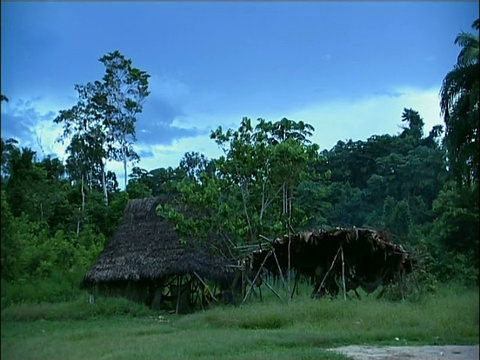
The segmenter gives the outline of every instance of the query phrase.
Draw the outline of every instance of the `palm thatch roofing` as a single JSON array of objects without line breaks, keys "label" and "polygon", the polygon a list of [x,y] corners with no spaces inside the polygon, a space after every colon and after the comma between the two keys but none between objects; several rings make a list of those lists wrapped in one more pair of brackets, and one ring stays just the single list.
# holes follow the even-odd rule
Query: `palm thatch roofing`
[{"label": "palm thatch roofing", "polygon": [[93,266],[86,274],[82,280],[81,287],[87,287],[99,283],[118,281],[158,280],[170,276],[191,274],[195,272],[205,278],[214,280],[227,279],[232,272],[231,262],[211,246],[212,242],[201,242],[190,239],[182,241],[171,224],[157,215],[156,209],[159,204],[164,204],[173,200],[165,197],[154,197],[156,198],[134,199],[129,201],[122,219],[116,231]]},{"label": "palm thatch roofing", "polygon": [[[311,231],[306,231],[275,239],[270,243],[272,250],[261,249],[253,252],[249,260],[253,270],[258,271],[262,266],[275,275],[290,268],[295,269],[300,274],[318,278],[316,287],[321,286],[326,280],[331,292],[339,291],[334,280],[344,278],[350,289],[354,290],[359,286],[368,293],[373,292],[380,284],[387,285],[393,281],[396,275],[411,272],[414,261],[411,254],[402,245],[393,243],[387,233],[383,231],[365,228],[337,228],[328,230],[322,229]],[[275,253],[275,257],[269,256]]]}]

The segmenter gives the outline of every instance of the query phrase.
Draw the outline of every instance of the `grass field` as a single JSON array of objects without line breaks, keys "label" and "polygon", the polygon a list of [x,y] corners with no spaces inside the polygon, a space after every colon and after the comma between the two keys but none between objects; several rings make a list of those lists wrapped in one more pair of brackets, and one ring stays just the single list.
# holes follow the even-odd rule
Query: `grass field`
[{"label": "grass field", "polygon": [[1,320],[1,360],[22,359],[347,359],[342,356],[326,351],[330,347],[352,344],[411,345],[478,344],[479,328],[479,289],[464,289],[451,287],[413,300],[395,302],[364,297],[360,300],[313,300],[304,295],[294,298],[290,304],[283,304],[274,298],[267,298],[262,304],[253,298],[242,307],[221,306],[187,315],[175,315],[162,312],[155,312],[125,300],[99,298],[95,304],[89,305],[86,295],[73,302],[56,304],[16,305],[3,310]]}]

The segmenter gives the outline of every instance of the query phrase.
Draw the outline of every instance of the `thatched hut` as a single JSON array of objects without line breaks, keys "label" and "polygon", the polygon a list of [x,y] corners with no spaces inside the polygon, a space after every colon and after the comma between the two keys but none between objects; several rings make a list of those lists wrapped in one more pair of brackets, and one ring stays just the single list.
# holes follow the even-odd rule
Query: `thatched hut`
[{"label": "thatched hut", "polygon": [[208,288],[207,282],[226,284],[233,275],[232,263],[213,245],[213,240],[208,242],[200,242],[195,239],[180,239],[173,226],[167,221],[160,218],[156,211],[157,206],[172,201],[164,197],[135,199],[128,202],[124,215],[117,229],[98,259],[84,277],[80,287],[110,295],[123,296],[155,308],[169,307],[177,312],[184,312],[192,309],[194,304],[201,300],[201,296]]}]

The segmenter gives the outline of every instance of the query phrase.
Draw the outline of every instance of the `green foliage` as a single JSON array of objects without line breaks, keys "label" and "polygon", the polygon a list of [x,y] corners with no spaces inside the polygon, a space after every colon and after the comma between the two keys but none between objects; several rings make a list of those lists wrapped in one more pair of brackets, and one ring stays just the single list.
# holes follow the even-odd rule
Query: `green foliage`
[{"label": "green foliage", "polygon": [[[2,320],[5,321],[25,322],[42,320],[43,321],[87,320],[99,317],[107,317],[127,315],[133,317],[145,316],[154,313],[147,307],[124,298],[108,297],[96,297],[93,305],[89,301],[89,294],[77,289],[72,289],[71,293],[66,293],[65,290],[59,291],[58,296],[64,298],[58,303],[52,304],[53,299],[40,299],[38,304],[34,305],[25,303],[12,306],[2,311]],[[46,284],[40,283],[40,292],[43,293],[43,287],[52,287],[56,285],[52,284]],[[27,286],[27,291],[31,290]],[[12,291],[20,292],[13,289]]]},{"label": "green foliage", "polygon": [[478,187],[472,185],[470,188],[459,187],[454,184],[450,183],[439,194],[438,198],[434,201],[433,210],[436,216],[433,224],[432,235],[439,246],[447,251],[460,252],[467,254],[471,252],[474,254],[474,264],[478,269],[479,263],[478,257],[479,253],[479,211],[477,206],[478,202]]},{"label": "green foliage", "polygon": [[1,193],[1,234],[0,232],[1,240],[1,269],[2,279],[13,280],[18,272],[17,268],[18,264],[16,260],[21,250],[20,245],[12,235],[13,228],[12,225],[13,216],[12,216],[8,202],[6,200],[5,192],[2,188]]},{"label": "green foliage", "polygon": [[136,140],[135,126],[136,116],[143,111],[143,102],[149,94],[148,87],[148,79],[150,75],[132,66],[132,60],[125,58],[118,50],[103,56],[100,60],[105,66],[106,73],[102,82],[98,81],[84,85],[75,85],[75,89],[78,93],[78,102],[70,109],[61,111],[53,122],[63,125],[64,132],[62,140],[71,140],[66,150],[69,154],[67,161],[67,170],[72,179],[86,187],[90,191],[95,188],[102,188],[105,201],[108,204],[108,194],[107,183],[108,173],[106,168],[107,160],[121,161],[124,166],[125,185],[128,181],[127,170],[127,163],[139,161],[139,157],[133,149],[133,144]]},{"label": "green foliage", "polygon": [[[132,174],[128,175],[131,177],[126,189],[130,199],[144,197],[164,195],[165,194],[177,194],[177,183],[187,176],[188,178],[189,176],[186,172],[187,167],[185,163],[181,169],[182,164],[177,168],[160,168],[149,171],[138,167],[133,167]],[[198,168],[197,170],[192,169],[192,174],[195,173],[196,175],[190,178],[194,178],[199,176]]]},{"label": "green foliage", "polygon": [[133,144],[136,140],[136,133],[135,128],[136,116],[143,111],[143,103],[150,93],[148,90],[148,78],[151,76],[145,72],[132,66],[132,61],[128,59],[117,50],[103,56],[100,60],[105,66],[106,72],[101,85],[101,92],[92,99],[101,110],[103,117],[104,133],[108,134],[109,143],[107,156],[114,160],[123,162],[124,168],[124,174],[125,186],[128,182],[127,167],[127,162],[135,162],[139,161],[139,157],[133,148]]},{"label": "green foliage", "polygon": [[26,279],[14,282],[6,282],[2,283],[2,309],[13,306],[15,304],[32,304],[44,302],[52,303],[56,303],[73,300],[81,293],[78,286],[84,273],[58,272],[52,272],[48,278],[42,278]]},{"label": "green foliage", "polygon": [[479,117],[480,97],[479,89],[480,65],[478,54],[479,50],[479,18],[471,26],[476,30],[476,34],[460,32],[454,42],[462,47],[456,65],[445,77],[440,92],[441,100],[440,104],[446,127],[445,143],[448,153],[448,159],[454,176],[459,185],[479,185],[480,141]]}]

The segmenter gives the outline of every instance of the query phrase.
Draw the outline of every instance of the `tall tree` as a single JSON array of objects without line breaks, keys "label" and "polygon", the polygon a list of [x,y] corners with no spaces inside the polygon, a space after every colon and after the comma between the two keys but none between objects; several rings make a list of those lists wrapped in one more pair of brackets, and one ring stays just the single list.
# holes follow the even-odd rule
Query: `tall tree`
[{"label": "tall tree", "polygon": [[211,133],[211,137],[223,150],[226,155],[217,160],[217,167],[220,177],[228,182],[232,188],[240,190],[242,205],[242,211],[249,230],[249,238],[246,242],[254,241],[259,234],[272,235],[285,231],[291,223],[292,217],[292,204],[301,181],[306,179],[306,174],[309,167],[313,168],[318,160],[318,145],[310,143],[308,139],[314,129],[311,125],[284,118],[276,123],[259,119],[254,129],[249,118],[244,118],[237,130],[230,129],[225,132],[220,127]]},{"label": "tall tree", "polygon": [[67,149],[70,155],[67,161],[67,168],[76,181],[86,182],[90,191],[97,184],[101,184],[104,194],[105,203],[108,204],[108,181],[107,160],[122,161],[124,166],[125,186],[128,182],[127,169],[127,162],[140,159],[133,149],[133,144],[136,139],[135,129],[136,115],[142,112],[144,99],[148,96],[148,81],[149,75],[145,72],[133,67],[131,59],[126,59],[120,52],[115,51],[102,57],[100,61],[105,65],[106,73],[102,81],[89,82],[85,85],[75,85],[78,95],[77,104],[70,109],[61,111],[55,122],[63,124],[64,129],[63,140],[70,139],[70,144]]},{"label": "tall tree", "polygon": [[[70,176],[75,183],[80,183],[82,194],[85,192],[85,186],[91,191],[99,185],[103,188],[105,204],[109,203],[106,184],[106,164],[108,153],[108,149],[111,145],[112,140],[107,137],[106,134],[102,110],[98,105],[102,97],[102,84],[97,81],[94,83],[88,83],[85,85],[75,85],[75,89],[78,94],[78,103],[68,110],[61,110],[59,114],[54,120],[55,123],[63,125],[62,141],[70,139],[70,143],[66,149],[69,156],[67,159],[67,170]],[[82,203],[82,209],[84,209],[84,200]]]},{"label": "tall tree", "polygon": [[135,124],[137,115],[142,112],[144,101],[149,94],[148,87],[148,78],[151,76],[144,71],[132,66],[132,61],[128,59],[118,51],[114,51],[99,59],[105,65],[106,73],[103,79],[103,93],[101,105],[104,116],[104,123],[113,144],[114,145],[109,147],[109,152],[114,160],[123,162],[124,171],[125,189],[128,182],[127,165],[129,161],[134,162],[139,161],[139,156],[133,149],[133,144],[136,140]]},{"label": "tall tree", "polygon": [[446,126],[445,143],[448,154],[448,159],[455,178],[460,185],[468,186],[472,184],[478,187],[479,176],[480,146],[479,109],[480,103],[479,90],[480,65],[479,60],[479,18],[471,25],[478,33],[473,34],[462,32],[457,35],[454,43],[462,47],[455,66],[445,77],[440,92],[441,100],[440,105]]},{"label": "tall tree", "polygon": [[423,132],[424,122],[419,113],[412,109],[407,109],[405,108],[402,114],[402,121],[408,125],[402,127],[403,131],[400,137],[406,137],[410,136],[415,140],[420,140],[423,136]]}]

